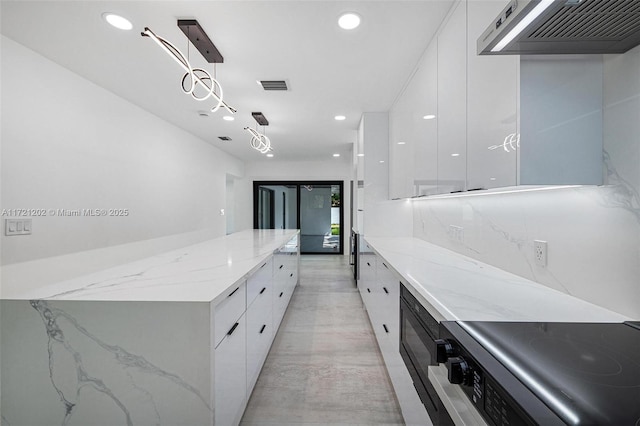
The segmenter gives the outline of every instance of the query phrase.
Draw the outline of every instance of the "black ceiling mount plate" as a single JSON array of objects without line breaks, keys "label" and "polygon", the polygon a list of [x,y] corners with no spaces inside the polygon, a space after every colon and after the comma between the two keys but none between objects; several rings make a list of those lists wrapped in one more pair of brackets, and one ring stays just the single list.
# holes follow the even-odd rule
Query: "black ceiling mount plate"
[{"label": "black ceiling mount plate", "polygon": [[257,123],[263,126],[265,126],[269,125],[269,123],[265,116],[260,112],[252,112],[253,119],[254,118],[257,122]]},{"label": "black ceiling mount plate", "polygon": [[192,20],[178,20],[177,24],[190,41],[198,50],[209,63],[223,63],[224,59],[222,55],[196,20],[190,19]]}]

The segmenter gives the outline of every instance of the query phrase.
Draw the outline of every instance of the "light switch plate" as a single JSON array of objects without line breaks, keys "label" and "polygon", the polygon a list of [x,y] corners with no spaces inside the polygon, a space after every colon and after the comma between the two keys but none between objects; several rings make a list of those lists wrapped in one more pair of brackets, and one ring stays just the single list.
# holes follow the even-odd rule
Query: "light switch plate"
[{"label": "light switch plate", "polygon": [[32,219],[5,219],[5,235],[7,236],[26,235],[30,235],[32,230]]}]

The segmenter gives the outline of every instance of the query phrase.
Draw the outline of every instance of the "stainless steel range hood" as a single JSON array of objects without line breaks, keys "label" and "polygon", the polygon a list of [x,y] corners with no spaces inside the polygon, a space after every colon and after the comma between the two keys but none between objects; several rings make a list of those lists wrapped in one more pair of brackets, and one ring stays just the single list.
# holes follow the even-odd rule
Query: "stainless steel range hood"
[{"label": "stainless steel range hood", "polygon": [[585,54],[622,53],[640,44],[640,0],[512,0],[502,12],[489,26],[478,40],[478,54],[484,55],[499,54]]}]

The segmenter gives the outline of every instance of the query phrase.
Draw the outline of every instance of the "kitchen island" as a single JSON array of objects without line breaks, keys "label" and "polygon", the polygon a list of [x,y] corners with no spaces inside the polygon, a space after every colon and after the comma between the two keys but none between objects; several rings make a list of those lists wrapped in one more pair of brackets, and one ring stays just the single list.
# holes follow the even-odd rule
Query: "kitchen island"
[{"label": "kitchen island", "polygon": [[248,230],[157,255],[88,275],[26,291],[3,292],[0,304],[1,425],[197,425],[238,423],[298,279],[299,244],[297,230]]}]

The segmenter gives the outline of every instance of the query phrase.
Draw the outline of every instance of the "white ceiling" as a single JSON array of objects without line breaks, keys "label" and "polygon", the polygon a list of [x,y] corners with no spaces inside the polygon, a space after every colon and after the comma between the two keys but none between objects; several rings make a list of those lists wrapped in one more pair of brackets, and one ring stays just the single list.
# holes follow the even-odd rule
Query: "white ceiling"
[{"label": "white ceiling", "polygon": [[[261,111],[271,123],[264,130],[273,142],[275,158],[289,161],[327,159],[334,153],[349,156],[362,112],[386,111],[390,108],[454,0],[390,1],[60,1],[1,1],[1,33],[120,96],[231,154],[248,161],[271,161],[249,147],[249,135],[242,127],[256,125],[250,112]],[[181,69],[151,40],[139,34],[147,26],[186,53],[189,42],[176,24],[177,19],[197,19],[224,57],[224,64],[217,64],[217,77],[223,87],[225,101],[238,110],[232,123],[222,120],[227,111],[221,110],[203,119],[196,112],[213,107],[213,102],[197,102],[180,91]],[[100,15],[107,11],[122,14],[134,23],[133,31],[120,31],[106,24]],[[354,11],[362,16],[362,25],[352,32],[338,28],[337,18],[344,11]],[[291,89],[286,92],[265,92],[256,80],[286,79]],[[212,69],[191,45],[190,58],[192,65]],[[339,114],[347,116],[346,121],[336,122],[333,117]],[[231,136],[231,142],[220,141],[217,136]]]}]

